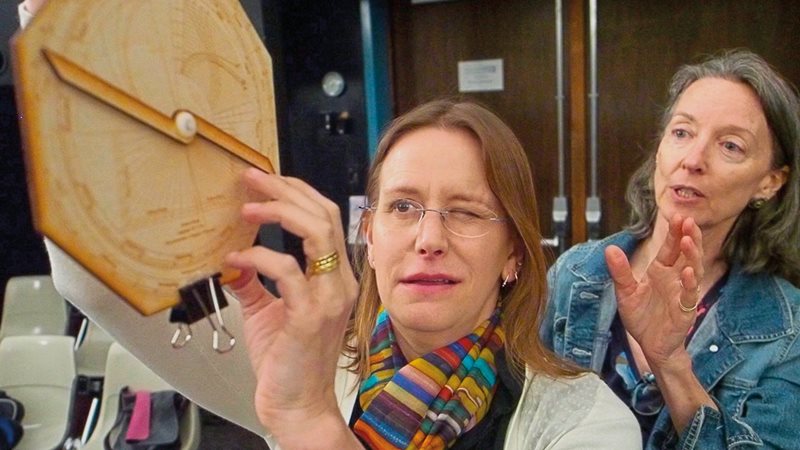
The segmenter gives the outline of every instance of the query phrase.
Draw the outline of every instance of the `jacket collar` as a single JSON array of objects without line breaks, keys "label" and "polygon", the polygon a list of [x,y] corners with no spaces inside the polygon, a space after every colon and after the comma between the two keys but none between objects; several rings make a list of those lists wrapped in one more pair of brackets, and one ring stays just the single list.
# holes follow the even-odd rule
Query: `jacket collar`
[{"label": "jacket collar", "polygon": [[790,300],[781,288],[777,277],[764,274],[748,274],[743,272],[739,266],[733,266],[727,284],[723,287],[717,311],[717,321],[723,334],[734,343],[741,343],[757,341],[771,341],[792,333],[795,326]]},{"label": "jacket collar", "polygon": [[632,255],[640,241],[634,235],[627,231],[623,231],[607,237],[599,241],[590,242],[588,250],[583,258],[579,259],[573,264],[568,269],[577,276],[587,281],[603,283],[610,281],[610,275],[605,260],[604,249],[610,245],[615,245],[621,248],[628,257]]}]

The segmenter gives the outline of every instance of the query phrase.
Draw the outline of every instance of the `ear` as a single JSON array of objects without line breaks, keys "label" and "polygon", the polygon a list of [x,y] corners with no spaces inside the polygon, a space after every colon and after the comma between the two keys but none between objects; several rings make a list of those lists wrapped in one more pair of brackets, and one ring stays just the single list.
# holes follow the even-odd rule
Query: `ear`
[{"label": "ear", "polygon": [[518,273],[519,269],[522,265],[524,258],[524,245],[520,242],[516,242],[513,246],[503,267],[501,274],[501,279],[505,280],[508,276],[511,280]]},{"label": "ear", "polygon": [[373,246],[372,223],[372,217],[371,213],[364,212],[362,218],[362,225],[361,232],[363,233],[367,248],[367,260],[371,268],[374,269],[374,265]]},{"label": "ear", "polygon": [[770,200],[782,187],[787,181],[789,173],[789,166],[784,166],[780,168],[771,170],[764,178],[760,186],[760,197],[766,200]]}]

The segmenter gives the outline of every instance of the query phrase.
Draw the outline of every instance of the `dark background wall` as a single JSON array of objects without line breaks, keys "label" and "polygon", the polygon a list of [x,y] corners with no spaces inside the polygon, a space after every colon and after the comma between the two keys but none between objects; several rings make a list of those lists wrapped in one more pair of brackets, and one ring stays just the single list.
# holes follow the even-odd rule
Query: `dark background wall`
[{"label": "dark background wall", "polygon": [[24,168],[12,82],[8,41],[18,26],[16,1],[0,1],[0,290],[0,311],[2,311],[2,297],[7,279],[18,275],[48,273],[49,268],[42,240],[33,229],[29,208]]},{"label": "dark background wall", "polygon": [[[341,209],[343,222],[347,224],[348,196],[363,193],[368,162],[359,5],[358,0],[338,1],[294,0],[288,1],[264,0],[264,17],[273,25],[275,33],[267,31],[267,46],[273,55],[276,83],[285,93],[278,101],[282,174],[304,179],[322,193],[335,201]],[[338,71],[347,83],[344,91],[339,97],[328,97],[322,92],[321,81],[328,71]],[[349,117],[340,135],[335,129],[325,130],[325,113],[337,118],[345,111]],[[284,243],[286,250],[298,256],[302,255],[299,241],[292,236],[284,235]]]},{"label": "dark background wall", "polygon": [[25,173],[22,155],[20,151],[20,139],[17,126],[17,117],[12,86],[0,86],[0,286],[5,287],[6,280],[13,276],[29,274],[48,273],[49,269],[42,240],[33,229],[29,211],[28,198],[25,181]]}]

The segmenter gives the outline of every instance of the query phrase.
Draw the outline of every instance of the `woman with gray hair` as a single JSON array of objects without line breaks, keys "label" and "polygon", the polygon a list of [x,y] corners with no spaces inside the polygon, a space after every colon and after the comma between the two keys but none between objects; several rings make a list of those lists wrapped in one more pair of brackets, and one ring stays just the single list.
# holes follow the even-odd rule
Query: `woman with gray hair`
[{"label": "woman with gray hair", "polygon": [[631,178],[627,197],[632,209],[632,226],[603,240],[578,245],[561,256],[549,272],[550,300],[541,332],[544,341],[560,355],[597,372],[637,416],[647,448],[738,448],[743,445],[790,449],[800,442],[797,409],[790,407],[800,395],[800,225],[800,105],[797,90],[756,54],[737,49],[680,69],[672,79],[657,148]]}]

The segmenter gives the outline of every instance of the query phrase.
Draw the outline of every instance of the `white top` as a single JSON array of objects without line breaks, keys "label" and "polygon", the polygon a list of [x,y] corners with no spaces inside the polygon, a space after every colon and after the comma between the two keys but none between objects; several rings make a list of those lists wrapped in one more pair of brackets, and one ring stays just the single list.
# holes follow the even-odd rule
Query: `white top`
[{"label": "white top", "polygon": [[540,375],[527,382],[519,405],[510,424],[505,445],[505,450],[520,449],[536,450],[544,449],[642,449],[641,436],[638,423],[630,411],[603,382],[592,372],[573,379],[554,379]]},{"label": "white top", "polygon": [[[528,372],[518,406],[509,424],[504,449],[509,450],[621,449],[642,450],[641,435],[638,423],[630,411],[595,373],[587,373],[575,378],[554,379],[543,375],[535,375]],[[335,389],[341,412],[345,420],[349,420],[357,397],[357,375],[341,369],[337,374]],[[279,448],[268,437],[267,441],[273,449]],[[341,360],[340,366],[346,364],[348,360]]]}]

